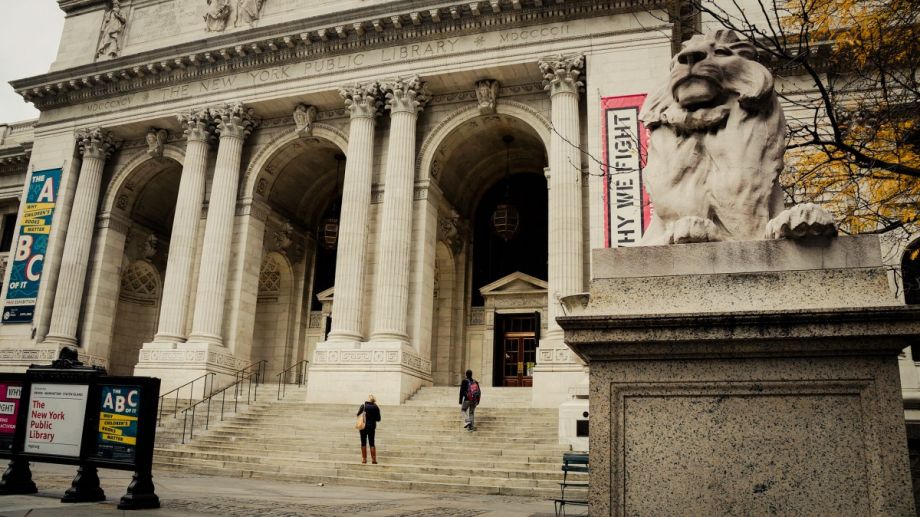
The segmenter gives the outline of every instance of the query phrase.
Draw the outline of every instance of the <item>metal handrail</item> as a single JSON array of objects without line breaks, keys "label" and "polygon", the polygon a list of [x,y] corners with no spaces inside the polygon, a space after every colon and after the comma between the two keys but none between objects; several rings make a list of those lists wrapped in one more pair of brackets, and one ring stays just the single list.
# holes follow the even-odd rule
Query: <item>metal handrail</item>
[{"label": "metal handrail", "polygon": [[306,383],[306,369],[309,361],[304,359],[294,364],[277,374],[278,380],[278,393],[277,400],[281,400],[283,398],[285,391],[286,383],[283,383],[284,377],[282,377],[296,367],[299,367],[297,381],[298,388]]},{"label": "metal handrail", "polygon": [[255,368],[257,375],[256,383],[263,383],[263,377],[265,369],[267,364],[267,360],[262,360],[254,362],[236,371],[234,375],[235,380],[239,380],[248,373],[251,369]]},{"label": "metal handrail", "polygon": [[[189,440],[193,440],[194,427],[197,407],[202,404],[207,403],[206,412],[205,430],[209,429],[211,406],[211,402],[217,395],[221,395],[221,401],[220,420],[224,421],[224,411],[226,403],[226,395],[230,388],[235,388],[233,397],[234,413],[237,412],[241,391],[239,388],[245,381],[248,381],[246,404],[257,401],[259,380],[258,376],[260,372],[256,371],[245,374],[238,380],[190,406],[183,410],[184,417],[181,443],[185,444],[185,436],[187,426],[189,431]],[[191,426],[188,425],[189,411],[191,411]],[[255,376],[256,380],[252,381]]]},{"label": "metal handrail", "polygon": [[[257,384],[261,384],[265,381],[263,377],[265,368],[267,364],[267,360],[262,360],[254,362],[234,372],[234,385],[241,386],[240,380],[241,382],[244,376],[249,375],[251,382],[251,377],[255,374]],[[234,395],[235,399],[239,396],[238,388]]]},{"label": "metal handrail", "polygon": [[[198,381],[204,379],[204,387],[203,396],[207,396],[213,393],[214,385],[214,380],[216,373],[210,372],[202,375],[164,394],[159,397],[159,411],[157,419],[158,423],[161,419],[163,410],[167,397],[175,393],[175,400],[173,414],[174,418],[177,418],[179,397],[180,391],[187,386],[189,386],[190,395],[189,400],[193,400],[194,390],[194,384]],[[208,377],[210,377],[210,391],[208,388]]]}]

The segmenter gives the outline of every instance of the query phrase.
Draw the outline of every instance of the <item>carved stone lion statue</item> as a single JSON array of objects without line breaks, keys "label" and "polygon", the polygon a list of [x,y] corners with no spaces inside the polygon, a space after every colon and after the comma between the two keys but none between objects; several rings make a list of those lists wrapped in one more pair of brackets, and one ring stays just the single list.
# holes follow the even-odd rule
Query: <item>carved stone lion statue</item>
[{"label": "carved stone lion statue", "polygon": [[649,156],[643,179],[653,203],[654,211],[651,223],[639,244],[651,245],[734,240],[751,240],[837,234],[833,218],[819,206],[811,204],[800,205],[784,211],[783,196],[778,179],[782,170],[785,147],[785,120],[771,73],[756,60],[756,49],[731,31],[719,30],[712,34],[692,37],[673,59],[667,84],[645,101],[640,117],[650,132]]}]

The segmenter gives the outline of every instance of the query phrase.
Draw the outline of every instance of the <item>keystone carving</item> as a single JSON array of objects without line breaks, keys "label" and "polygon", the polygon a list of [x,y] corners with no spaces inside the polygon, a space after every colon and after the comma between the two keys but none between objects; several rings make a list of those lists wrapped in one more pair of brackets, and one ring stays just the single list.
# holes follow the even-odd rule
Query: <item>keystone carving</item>
[{"label": "keystone carving", "polygon": [[540,69],[544,76],[544,89],[550,91],[551,96],[560,93],[573,93],[577,94],[584,85],[580,79],[584,65],[584,57],[580,55],[576,56],[563,56],[549,57],[544,59],[539,62]]},{"label": "keystone carving", "polygon": [[425,83],[420,80],[418,76],[414,76],[406,79],[398,79],[381,85],[383,90],[386,91],[386,106],[392,113],[399,112],[405,112],[416,114],[422,110],[430,98],[430,94],[427,90]]},{"label": "keystone carving", "polygon": [[375,82],[362,85],[356,85],[349,87],[339,88],[339,94],[343,97],[346,110],[349,111],[351,118],[373,118],[380,114],[383,103],[381,99],[381,89],[379,84]]},{"label": "keystone carving", "polygon": [[222,138],[227,137],[244,139],[248,137],[257,124],[257,120],[254,116],[254,109],[248,108],[241,102],[236,102],[223,105],[209,110],[216,123],[217,131]]},{"label": "keystone carving", "polygon": [[144,243],[144,247],[142,253],[143,257],[148,260],[151,260],[157,253],[159,245],[159,240],[156,235],[151,233],[146,239]]},{"label": "keystone carving", "polygon": [[310,137],[313,133],[313,126],[315,118],[317,114],[317,108],[313,106],[309,106],[304,104],[298,104],[295,109],[292,116],[295,124],[295,133],[302,137]]},{"label": "keystone carving", "polygon": [[117,57],[121,51],[121,42],[127,23],[127,19],[121,9],[119,0],[113,0],[111,8],[105,12],[100,33],[99,41],[96,52],[96,58],[104,57],[111,58]]},{"label": "keystone carving", "polygon": [[149,128],[145,138],[148,147],[147,152],[148,155],[154,158],[158,158],[162,157],[164,149],[168,136],[167,129]]},{"label": "keystone carving", "polygon": [[115,150],[115,142],[110,131],[100,128],[78,129],[76,137],[80,154],[85,158],[93,158],[102,160],[106,160]]},{"label": "keystone carving", "polygon": [[450,214],[439,218],[438,225],[438,239],[446,243],[456,257],[463,249],[465,238],[467,237],[468,227],[455,210],[451,210]]},{"label": "keystone carving", "polygon": [[498,95],[499,87],[499,82],[496,80],[487,79],[476,82],[475,88],[479,109],[481,114],[486,115],[495,114],[496,110],[496,99]]}]

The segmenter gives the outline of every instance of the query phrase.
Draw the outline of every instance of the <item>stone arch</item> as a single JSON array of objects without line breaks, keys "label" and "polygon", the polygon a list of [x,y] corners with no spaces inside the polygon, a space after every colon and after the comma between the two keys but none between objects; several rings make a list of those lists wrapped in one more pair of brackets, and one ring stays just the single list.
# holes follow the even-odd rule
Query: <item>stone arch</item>
[{"label": "stone arch", "polygon": [[439,240],[436,245],[435,253],[434,292],[432,322],[432,377],[435,385],[454,385],[459,379],[459,359],[463,354],[461,334],[459,331],[462,312],[462,276],[458,274],[458,258],[453,252],[450,245],[443,240]]},{"label": "stone arch", "polygon": [[313,139],[320,140],[326,140],[341,149],[342,153],[347,155],[348,141],[347,136],[344,132],[333,126],[326,124],[318,123],[314,125],[313,136],[305,138],[291,131],[286,131],[263,147],[250,162],[243,176],[243,184],[240,190],[239,199],[266,198],[257,189],[258,181],[263,178],[267,167],[275,157],[279,155],[287,146],[295,142]]},{"label": "stone arch", "polygon": [[103,201],[101,205],[100,213],[105,214],[110,213],[117,207],[119,198],[123,188],[141,167],[154,160],[170,159],[180,164],[184,164],[185,153],[184,149],[174,144],[165,144],[162,158],[156,158],[148,155],[145,148],[140,149],[122,166],[116,171],[109,183],[103,197]]},{"label": "stone arch", "polygon": [[294,268],[286,256],[276,251],[265,253],[260,266],[255,324],[253,331],[253,347],[251,357],[252,361],[267,360],[268,379],[280,372],[293,361],[294,347],[294,336],[292,325],[295,310],[298,304],[294,296]]},{"label": "stone arch", "polygon": [[[432,130],[424,140],[420,149],[416,165],[416,181],[423,181],[430,180],[430,173],[437,151],[454,130],[470,120],[481,116],[478,105],[473,104],[460,108],[451,113]],[[534,130],[541,137],[545,149],[550,149],[550,138],[551,122],[536,110],[526,104],[511,100],[499,99],[496,105],[496,110],[498,114],[516,118]]]},{"label": "stone arch", "polygon": [[138,259],[126,266],[121,276],[117,304],[115,310],[115,324],[113,328],[109,361],[110,373],[117,375],[131,375],[138,359],[138,355],[143,343],[153,339],[157,327],[162,287],[162,280],[159,270],[147,259]]}]

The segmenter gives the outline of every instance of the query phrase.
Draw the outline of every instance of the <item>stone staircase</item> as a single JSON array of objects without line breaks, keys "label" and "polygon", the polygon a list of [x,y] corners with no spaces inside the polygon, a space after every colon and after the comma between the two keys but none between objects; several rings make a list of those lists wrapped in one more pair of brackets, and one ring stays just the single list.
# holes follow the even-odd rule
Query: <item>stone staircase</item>
[{"label": "stone staircase", "polygon": [[197,435],[192,443],[157,445],[154,463],[160,468],[202,474],[425,491],[525,496],[549,499],[558,497],[562,453],[570,449],[557,443],[558,410],[530,409],[531,390],[524,388],[484,388],[483,401],[476,414],[477,433],[463,431],[457,401],[459,387],[422,389],[402,406],[381,406],[382,418],[376,436],[379,465],[361,464],[358,432],[353,427],[360,400],[350,405],[306,404],[304,389],[291,388],[283,401],[262,400],[207,431]]}]

